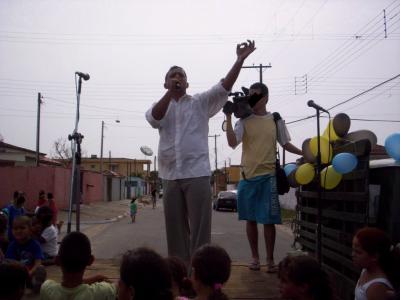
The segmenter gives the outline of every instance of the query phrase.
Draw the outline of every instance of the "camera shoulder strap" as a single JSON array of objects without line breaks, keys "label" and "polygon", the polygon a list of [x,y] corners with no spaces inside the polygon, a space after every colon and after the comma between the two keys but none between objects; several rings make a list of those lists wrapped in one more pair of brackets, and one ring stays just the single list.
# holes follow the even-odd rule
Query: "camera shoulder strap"
[{"label": "camera shoulder strap", "polygon": [[[279,113],[278,112],[274,112],[272,113],[276,127],[276,135],[278,139],[278,133],[277,122],[282,119]],[[280,160],[279,149],[278,144],[276,147],[276,156],[278,160]]]}]

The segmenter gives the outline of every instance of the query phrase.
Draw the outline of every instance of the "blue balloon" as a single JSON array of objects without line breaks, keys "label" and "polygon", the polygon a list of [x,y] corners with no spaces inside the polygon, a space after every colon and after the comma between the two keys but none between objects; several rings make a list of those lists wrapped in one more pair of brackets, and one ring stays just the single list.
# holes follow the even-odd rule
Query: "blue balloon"
[{"label": "blue balloon", "polygon": [[287,177],[289,176],[291,172],[297,168],[296,164],[291,164],[293,163],[289,164],[288,164],[284,166],[284,170]]},{"label": "blue balloon", "polygon": [[350,153],[343,152],[336,155],[335,156],[332,161],[332,165],[336,172],[343,174],[349,173],[355,169],[358,163],[358,159],[357,158],[354,154]]},{"label": "blue balloon", "polygon": [[385,148],[387,153],[393,158],[397,161],[399,161],[400,159],[400,133],[394,133],[387,137],[385,141]]}]

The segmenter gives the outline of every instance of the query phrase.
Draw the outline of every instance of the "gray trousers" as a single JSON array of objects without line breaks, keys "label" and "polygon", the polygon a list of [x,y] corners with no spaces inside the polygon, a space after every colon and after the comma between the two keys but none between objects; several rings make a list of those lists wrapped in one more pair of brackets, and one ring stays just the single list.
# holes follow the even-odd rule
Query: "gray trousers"
[{"label": "gray trousers", "polygon": [[168,249],[169,256],[178,256],[186,262],[190,262],[190,258],[194,251],[202,245],[210,242],[211,238],[211,205],[212,201],[211,196],[210,176],[203,177],[173,180],[163,180],[163,199]]}]

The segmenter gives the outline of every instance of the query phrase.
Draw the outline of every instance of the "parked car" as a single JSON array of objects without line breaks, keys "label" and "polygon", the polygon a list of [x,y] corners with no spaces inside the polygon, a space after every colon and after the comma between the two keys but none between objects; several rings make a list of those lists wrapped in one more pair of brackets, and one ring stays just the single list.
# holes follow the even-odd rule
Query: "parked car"
[{"label": "parked car", "polygon": [[237,192],[236,190],[233,190],[229,191],[222,191],[218,193],[218,197],[213,202],[213,209],[217,210],[217,211],[221,209],[229,209],[233,211],[237,211]]}]

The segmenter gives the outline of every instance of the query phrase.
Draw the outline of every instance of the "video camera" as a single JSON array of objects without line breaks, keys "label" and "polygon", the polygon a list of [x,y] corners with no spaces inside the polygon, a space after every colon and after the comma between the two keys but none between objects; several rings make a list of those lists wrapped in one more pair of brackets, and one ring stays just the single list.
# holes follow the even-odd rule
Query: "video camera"
[{"label": "video camera", "polygon": [[222,111],[226,114],[231,114],[233,113],[236,118],[245,119],[253,113],[252,108],[263,96],[261,94],[257,94],[249,95],[249,89],[242,87],[242,92],[234,92],[229,94],[229,96],[233,96],[232,101],[234,102],[228,101],[224,106]]}]

